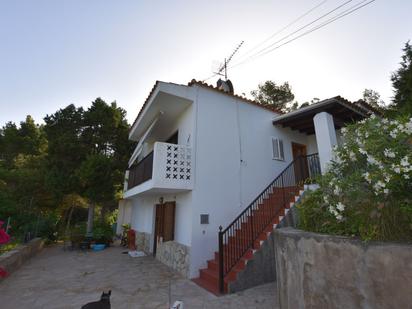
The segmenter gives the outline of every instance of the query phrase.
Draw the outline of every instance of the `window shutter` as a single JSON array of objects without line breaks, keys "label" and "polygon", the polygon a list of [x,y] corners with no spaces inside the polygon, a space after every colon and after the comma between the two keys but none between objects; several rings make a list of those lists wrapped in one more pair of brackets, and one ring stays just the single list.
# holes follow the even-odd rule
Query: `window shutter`
[{"label": "window shutter", "polygon": [[277,138],[272,138],[272,143],[273,159],[280,160],[284,160],[284,154],[283,141]]},{"label": "window shutter", "polygon": [[283,142],[282,140],[278,140],[279,144],[279,159],[284,160],[284,153],[283,146]]}]

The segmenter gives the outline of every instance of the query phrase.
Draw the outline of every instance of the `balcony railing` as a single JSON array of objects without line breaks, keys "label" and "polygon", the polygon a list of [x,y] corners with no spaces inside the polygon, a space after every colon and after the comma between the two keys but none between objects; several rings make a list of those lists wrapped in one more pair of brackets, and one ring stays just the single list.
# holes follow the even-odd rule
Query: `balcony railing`
[{"label": "balcony railing", "polygon": [[154,150],[136,165],[129,170],[127,191],[149,180],[153,181],[147,189],[157,188],[158,189],[168,189],[185,190],[192,189],[193,181],[193,172],[191,148],[184,145],[173,144],[160,142],[156,142],[154,145]]},{"label": "balcony railing", "polygon": [[127,188],[130,189],[152,178],[153,164],[153,151],[152,151],[135,166],[130,169],[129,173],[128,186]]}]

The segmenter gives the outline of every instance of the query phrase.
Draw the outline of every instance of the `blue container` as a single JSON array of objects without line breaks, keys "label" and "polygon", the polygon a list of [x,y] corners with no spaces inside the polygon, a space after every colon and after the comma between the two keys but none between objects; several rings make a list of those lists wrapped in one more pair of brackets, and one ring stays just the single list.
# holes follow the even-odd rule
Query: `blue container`
[{"label": "blue container", "polygon": [[95,244],[93,247],[93,251],[100,251],[105,249],[106,245],[104,244]]}]

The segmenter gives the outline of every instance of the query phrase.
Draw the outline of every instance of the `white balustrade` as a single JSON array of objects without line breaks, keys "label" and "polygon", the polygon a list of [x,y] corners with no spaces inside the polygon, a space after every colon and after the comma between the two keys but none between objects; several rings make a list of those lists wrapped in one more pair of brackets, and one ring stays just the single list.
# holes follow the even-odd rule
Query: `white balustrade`
[{"label": "white balustrade", "polygon": [[160,188],[181,189],[192,189],[193,185],[193,180],[192,149],[184,145],[172,144],[159,142],[155,142],[154,147],[153,174],[152,178],[154,182],[154,187]]}]

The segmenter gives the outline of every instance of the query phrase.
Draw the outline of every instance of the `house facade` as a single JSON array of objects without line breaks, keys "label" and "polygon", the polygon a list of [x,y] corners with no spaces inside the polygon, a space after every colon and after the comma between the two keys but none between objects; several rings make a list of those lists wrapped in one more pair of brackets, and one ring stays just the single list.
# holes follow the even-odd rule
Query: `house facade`
[{"label": "house facade", "polygon": [[[360,105],[351,103],[339,97],[326,100],[287,114],[275,110],[234,94],[222,87],[215,87],[193,80],[187,85],[157,82],[150,93],[130,131],[129,138],[138,143],[129,162],[125,178],[124,197],[120,204],[118,225],[129,223],[136,232],[137,247],[190,278],[199,277],[199,270],[210,267],[208,260],[213,259],[218,248],[218,227],[226,227],[255,200],[258,195],[296,158],[315,154],[320,163],[321,169],[325,170],[332,157],[332,147],[339,142],[339,129],[347,123],[366,117],[369,112]],[[302,169],[307,169],[307,163],[299,169],[293,168],[294,179]]]}]

